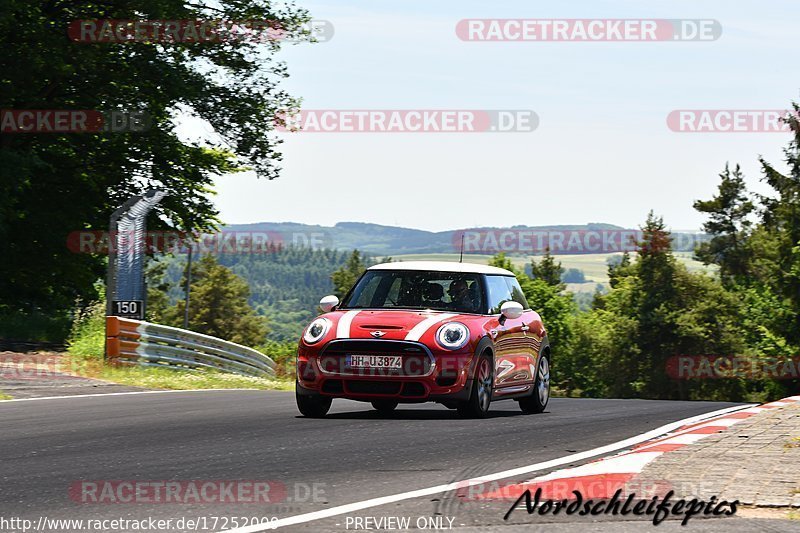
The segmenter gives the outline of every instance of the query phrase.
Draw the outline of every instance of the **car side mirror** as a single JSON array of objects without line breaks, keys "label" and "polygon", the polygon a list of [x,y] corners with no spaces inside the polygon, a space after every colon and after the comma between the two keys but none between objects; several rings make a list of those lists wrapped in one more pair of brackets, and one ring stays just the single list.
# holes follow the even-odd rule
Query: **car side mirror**
[{"label": "car side mirror", "polygon": [[520,317],[523,313],[523,307],[520,303],[513,301],[509,301],[502,304],[501,309],[501,315],[507,319],[515,319]]},{"label": "car side mirror", "polygon": [[329,312],[335,309],[340,302],[337,296],[333,295],[329,295],[324,297],[320,301],[319,306],[323,312]]}]

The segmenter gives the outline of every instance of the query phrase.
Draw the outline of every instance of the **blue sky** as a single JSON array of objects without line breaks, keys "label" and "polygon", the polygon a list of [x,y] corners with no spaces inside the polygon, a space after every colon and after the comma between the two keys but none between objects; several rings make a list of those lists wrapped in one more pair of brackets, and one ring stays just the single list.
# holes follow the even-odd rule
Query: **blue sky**
[{"label": "blue sky", "polygon": [[[666,127],[666,116],[674,109],[784,109],[800,98],[800,72],[796,67],[797,26],[800,4],[787,1],[654,1],[490,2],[405,0],[401,1],[301,1],[315,19],[330,20],[336,31],[331,42],[287,46],[279,53],[292,75],[282,86],[302,99],[305,109],[533,109],[541,120],[536,132],[464,134],[398,133],[285,133],[283,173],[277,181],[258,180],[250,173],[219,177],[216,201],[225,222],[291,221],[329,225],[342,221],[360,221],[436,230],[469,227],[607,222],[633,228],[641,223],[651,208],[675,229],[697,229],[704,219],[691,208],[693,200],[711,196],[716,188],[719,173],[727,161],[741,163],[753,189],[763,192],[756,158],[759,154],[778,164],[789,136],[778,133],[674,133]],[[463,42],[455,36],[455,23],[464,18],[622,18],[717,19],[723,26],[722,38],[712,42]]]}]

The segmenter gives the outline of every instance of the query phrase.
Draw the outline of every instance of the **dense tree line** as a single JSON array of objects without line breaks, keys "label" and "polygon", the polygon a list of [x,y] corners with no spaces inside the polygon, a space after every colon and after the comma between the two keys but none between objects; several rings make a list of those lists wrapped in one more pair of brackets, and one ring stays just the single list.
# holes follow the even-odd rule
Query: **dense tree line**
[{"label": "dense tree line", "polygon": [[[336,282],[338,269],[347,267],[349,261],[351,270],[363,268],[372,262],[358,252],[342,251],[295,246],[277,246],[257,254],[222,254],[216,257],[216,262],[246,283],[248,290],[246,300],[259,316],[265,317],[269,325],[269,340],[296,342],[303,328],[318,311],[318,301],[323,296],[338,292],[340,284],[348,281]],[[178,325],[182,316],[183,283],[186,257],[167,256],[155,261],[150,268],[149,283],[149,307],[150,318],[156,321],[165,320]],[[181,306],[179,313],[164,317],[157,310],[167,306]],[[357,263],[353,267],[354,256]]]},{"label": "dense tree line", "polygon": [[[723,169],[717,193],[712,199],[695,202],[694,207],[709,217],[703,228],[712,238],[697,248],[696,257],[708,265],[718,266],[718,276],[689,272],[673,255],[670,236],[662,219],[651,214],[642,228],[644,237],[634,257],[627,254],[607,268],[611,287],[607,295],[596,295],[590,311],[565,315],[542,309],[542,314],[551,329],[558,328],[562,335],[560,352],[554,350],[556,383],[568,394],[592,396],[699,399],[758,400],[800,392],[797,363],[800,352],[800,128],[795,117],[787,118],[794,137],[784,152],[789,171],[786,175],[761,158],[763,179],[773,191],[773,195],[758,195],[748,192],[739,167]],[[667,369],[676,356],[730,356],[744,362],[742,368],[759,370],[756,374],[707,372],[692,379],[675,379]]]},{"label": "dense tree line", "polygon": [[[224,43],[168,42],[81,43],[72,41],[67,31],[73,20],[268,20],[292,37],[303,33],[308,14],[290,2],[279,6],[267,0],[221,0],[208,4],[174,0],[131,0],[123,2],[66,2],[35,0],[3,0],[0,12],[0,41],[3,52],[0,62],[0,101],[4,110],[91,110],[101,112],[146,112],[149,128],[129,132],[2,134],[0,142],[0,338],[64,339],[76,297],[88,301],[97,296],[94,282],[105,275],[105,257],[71,252],[67,247],[67,236],[73,231],[107,229],[110,214],[128,198],[152,187],[168,192],[158,211],[163,216],[150,218],[150,229],[208,230],[215,226],[217,213],[211,198],[213,181],[217,176],[248,168],[269,179],[278,176],[278,141],[273,134],[276,112],[294,107],[297,102],[277,85],[287,74],[286,66],[274,57],[283,42],[275,39],[263,45],[252,39],[231,39]],[[214,134],[200,141],[182,139],[176,131],[174,117],[181,112],[204,121]]]},{"label": "dense tree line", "polygon": [[[162,279],[163,285],[152,288],[148,304],[149,320],[157,323],[179,327],[184,327],[184,321],[189,322],[185,325],[190,330],[217,337],[248,346],[258,346],[264,343],[268,332],[267,319],[258,315],[248,301],[250,293],[247,281],[228,268],[218,263],[213,255],[205,255],[192,265],[190,279],[190,306],[186,314],[186,301],[183,297],[171,305],[162,289],[169,284]],[[151,277],[165,273],[166,264],[162,263],[155,266],[150,272]],[[187,271],[184,271],[180,286],[185,288]]]}]

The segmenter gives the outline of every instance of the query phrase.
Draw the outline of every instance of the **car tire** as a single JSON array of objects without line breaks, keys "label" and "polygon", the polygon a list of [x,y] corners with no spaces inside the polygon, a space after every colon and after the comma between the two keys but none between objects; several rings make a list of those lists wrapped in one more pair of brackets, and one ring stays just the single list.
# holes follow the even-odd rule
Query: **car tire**
[{"label": "car tire", "polygon": [[550,397],[550,370],[549,359],[547,355],[542,355],[539,359],[533,390],[531,395],[518,401],[520,407],[523,412],[527,414],[534,414],[543,412],[546,408]]},{"label": "car tire", "polygon": [[332,404],[332,398],[314,394],[310,395],[302,395],[296,392],[296,398],[297,406],[301,414],[310,418],[322,418],[326,416]]},{"label": "car tire", "polygon": [[485,418],[488,413],[492,397],[492,391],[494,380],[494,373],[491,356],[481,355],[477,362],[474,377],[472,381],[472,389],[468,400],[460,403],[457,408],[460,415],[467,418]]},{"label": "car tire", "polygon": [[376,400],[371,402],[374,409],[383,415],[388,415],[392,413],[397,407],[399,403],[397,401],[389,400]]}]

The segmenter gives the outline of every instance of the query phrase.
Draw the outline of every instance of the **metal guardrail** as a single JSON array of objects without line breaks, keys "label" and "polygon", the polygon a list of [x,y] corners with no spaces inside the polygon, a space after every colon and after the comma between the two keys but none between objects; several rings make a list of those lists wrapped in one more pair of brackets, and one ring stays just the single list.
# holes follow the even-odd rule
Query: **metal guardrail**
[{"label": "metal guardrail", "polygon": [[146,366],[189,370],[208,369],[259,377],[270,377],[275,375],[275,362],[269,357],[254,349],[214,337],[182,329],[108,315],[106,319],[106,358],[114,364]]}]

